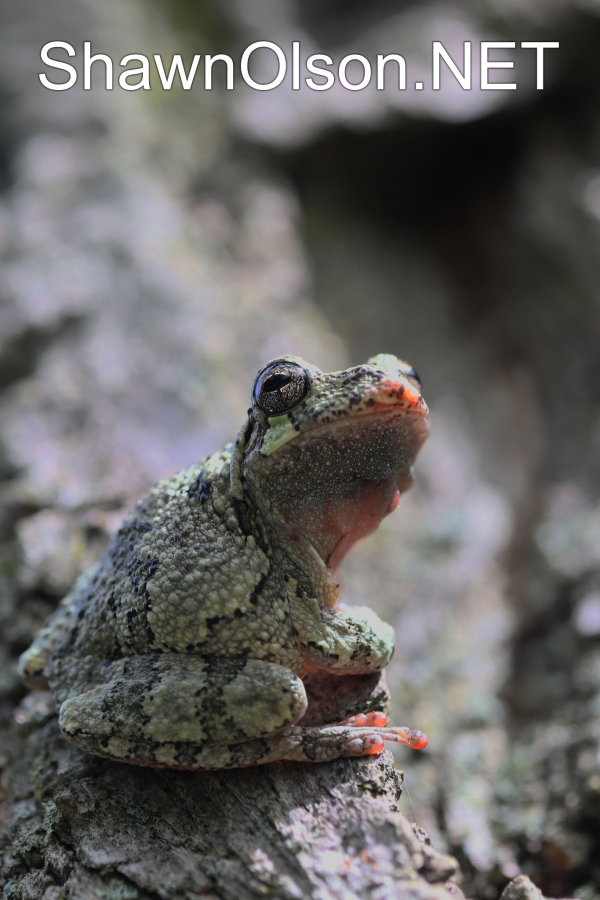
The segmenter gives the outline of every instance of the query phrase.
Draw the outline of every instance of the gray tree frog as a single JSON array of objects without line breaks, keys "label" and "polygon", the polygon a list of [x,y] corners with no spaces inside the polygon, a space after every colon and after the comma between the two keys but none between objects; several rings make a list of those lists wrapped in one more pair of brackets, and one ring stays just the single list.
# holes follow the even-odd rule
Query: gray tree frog
[{"label": "gray tree frog", "polygon": [[98,565],[81,577],[19,662],[20,674],[30,686],[51,690],[59,711],[59,725],[67,739],[91,753],[132,763],[188,769],[236,767],[287,759],[317,761],[379,753],[385,741],[398,741],[418,749],[428,742],[421,732],[386,726],[387,695],[381,674],[394,649],[393,630],[368,608],[351,608],[339,603],[340,589],[335,573],[352,544],[374,531],[412,483],[411,466],[429,431],[429,415],[415,370],[393,355],[378,355],[364,365],[328,374],[291,355],[270,362],[256,375],[248,417],[234,444],[156,485],[127,517]]}]

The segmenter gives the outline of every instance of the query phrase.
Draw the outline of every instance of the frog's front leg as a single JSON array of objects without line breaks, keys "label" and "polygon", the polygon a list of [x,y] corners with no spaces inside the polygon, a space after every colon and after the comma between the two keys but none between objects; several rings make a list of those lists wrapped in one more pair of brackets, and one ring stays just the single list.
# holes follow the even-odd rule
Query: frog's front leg
[{"label": "frog's front leg", "polygon": [[[422,732],[404,727],[399,728],[387,726],[387,715],[389,700],[383,669],[391,657],[394,649],[393,629],[385,623],[368,607],[352,608],[341,604],[334,609],[324,608],[303,594],[289,604],[302,656],[317,667],[304,678],[310,705],[301,724],[319,724],[332,720],[329,716],[339,716],[345,720],[340,725],[351,727],[356,738],[361,734],[370,732],[374,749],[346,755],[361,755],[381,749],[384,741],[393,741],[406,744],[414,749],[423,749],[429,740]],[[329,730],[326,724],[321,731]]]},{"label": "frog's front leg", "polygon": [[305,659],[319,668],[338,673],[357,674],[382,670],[391,658],[394,648],[394,633],[392,627],[383,621],[368,607],[351,607],[341,604],[331,609],[320,605],[317,600],[304,594],[296,594],[289,603],[300,651]]}]

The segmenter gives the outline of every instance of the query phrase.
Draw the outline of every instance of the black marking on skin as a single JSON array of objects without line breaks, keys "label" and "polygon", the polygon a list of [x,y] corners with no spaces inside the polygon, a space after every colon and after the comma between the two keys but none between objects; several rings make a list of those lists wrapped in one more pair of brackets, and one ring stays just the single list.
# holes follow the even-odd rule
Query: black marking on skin
[{"label": "black marking on skin", "polygon": [[203,660],[204,668],[204,673],[209,687],[224,687],[231,683],[247,667],[247,660],[242,658],[228,659],[207,657]]},{"label": "black marking on skin", "polygon": [[[160,559],[156,557],[140,557],[131,550],[126,561],[129,579],[135,594],[143,596],[144,600],[143,610],[128,610],[127,619],[130,633],[134,635],[133,624],[137,618],[150,644],[154,644],[155,636],[147,618],[151,610],[151,599],[147,587],[148,580],[157,572],[160,566]],[[144,531],[151,530],[145,527]]]},{"label": "black marking on skin", "polygon": [[[152,644],[154,635],[147,622],[147,616],[150,609],[149,603],[150,599],[147,590],[147,580],[158,570],[159,562],[158,558],[147,558],[139,556],[139,547],[145,534],[152,530],[153,526],[147,522],[135,517],[125,522],[109,547],[108,555],[112,562],[115,573],[125,571],[129,578],[134,593],[146,596],[145,608],[141,616],[133,610],[129,610],[126,615],[128,631],[134,640],[137,624],[145,630],[147,638]],[[112,593],[108,605],[113,613],[116,604]],[[133,646],[131,642],[126,640],[124,645],[129,648]]]},{"label": "black marking on skin", "polygon": [[204,503],[210,494],[210,486],[205,480],[205,472],[202,470],[187,491],[187,495],[197,500],[200,504]]},{"label": "black marking on skin", "polygon": [[252,535],[252,529],[248,520],[248,511],[247,504],[243,501],[237,498],[232,498],[234,509],[239,526],[243,534],[246,536]]},{"label": "black marking on skin", "polygon": [[371,649],[369,643],[367,642],[364,643],[358,642],[351,656],[351,660],[362,659],[360,658],[368,659],[371,654]]},{"label": "black marking on skin", "polygon": [[108,555],[114,563],[117,570],[128,566],[136,548],[145,534],[153,529],[153,525],[138,518],[131,518],[124,523],[115,536],[108,549]]},{"label": "black marking on skin", "polygon": [[302,752],[306,758],[312,761],[316,761],[317,756],[315,742],[310,737],[306,735],[302,735],[301,742]]},{"label": "black marking on skin", "polygon": [[[301,427],[297,418],[290,413],[288,413],[288,418],[292,426],[296,432],[301,432]],[[303,413],[303,409],[301,406],[300,410],[295,410]]]},{"label": "black marking on skin", "polygon": [[249,602],[255,605],[258,601],[258,599],[266,583],[267,579],[267,575],[262,575],[259,581],[256,585],[254,589],[249,596]]},{"label": "black marking on skin", "polygon": [[339,661],[339,654],[332,653],[326,654],[321,646],[317,642],[310,640],[304,645],[318,651],[319,651],[321,657],[325,660]]},{"label": "black marking on skin", "polygon": [[218,615],[206,619],[206,627],[210,630],[216,625],[220,622],[227,619],[228,616]]},{"label": "black marking on skin", "polygon": [[342,387],[346,387],[355,382],[360,382],[366,377],[373,374],[369,372],[362,367],[358,367],[355,369],[342,380]]},{"label": "black marking on skin", "polygon": [[150,645],[153,645],[155,640],[155,634],[149,622],[148,617],[152,609],[150,596],[146,588],[145,593],[145,597],[144,612],[146,621],[145,622],[144,629],[146,633]]},{"label": "black marking on skin", "polygon": [[198,753],[202,749],[203,745],[199,744],[194,744],[186,742],[175,742],[173,746],[175,750],[174,758],[178,764],[184,767],[192,767],[196,762],[196,757]]},{"label": "black marking on skin", "polygon": [[231,760],[226,767],[233,767],[239,765],[250,765],[266,758],[270,755],[271,749],[268,741],[261,738],[257,738],[246,744],[227,744],[226,747],[231,755]]}]

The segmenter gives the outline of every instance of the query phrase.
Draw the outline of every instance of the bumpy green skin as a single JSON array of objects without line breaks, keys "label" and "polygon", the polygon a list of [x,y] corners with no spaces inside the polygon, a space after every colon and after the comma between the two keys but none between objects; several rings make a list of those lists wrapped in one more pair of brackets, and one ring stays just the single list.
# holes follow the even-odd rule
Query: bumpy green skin
[{"label": "bumpy green skin", "polygon": [[[393,652],[393,630],[368,609],[331,608],[338,592],[336,579],[312,542],[287,525],[279,498],[287,450],[298,434],[311,445],[311,434],[328,447],[327,429],[315,429],[315,409],[349,418],[383,376],[380,365],[357,368],[351,390],[343,386],[345,373],[326,375],[302,362],[311,375],[313,392],[286,420],[293,433],[267,454],[260,449],[276,426],[282,434],[281,416],[275,424],[255,406],[235,445],[157,484],[127,517],[98,566],[81,577],[20,662],[21,676],[33,687],[50,687],[59,708],[59,724],[67,738],[90,752],[129,762],[187,768],[222,768],[286,759],[318,761],[368,752],[375,744],[374,729],[346,724],[327,725],[361,712],[385,708],[386,697],[376,677]],[[313,454],[305,454],[311,471],[287,470],[291,494],[305,495],[294,483],[299,478],[319,502],[323,471],[316,471]],[[326,703],[318,686],[318,671],[339,677],[339,700]],[[401,474],[404,478],[416,451],[410,452]],[[305,715],[310,698],[308,725],[296,725]]]}]

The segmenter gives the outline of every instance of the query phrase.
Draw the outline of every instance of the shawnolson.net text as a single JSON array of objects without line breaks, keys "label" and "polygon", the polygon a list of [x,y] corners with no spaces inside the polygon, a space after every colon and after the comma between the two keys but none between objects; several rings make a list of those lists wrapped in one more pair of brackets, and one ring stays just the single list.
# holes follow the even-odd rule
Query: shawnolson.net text
[{"label": "shawnolson.net text", "polygon": [[[406,59],[397,53],[378,54],[373,62],[361,54],[348,54],[336,63],[328,54],[316,53],[301,61],[300,42],[293,41],[289,57],[278,44],[267,40],[254,42],[244,50],[239,61],[239,76],[249,88],[260,91],[270,91],[280,86],[290,71],[293,90],[300,90],[302,82],[313,92],[331,89],[337,80],[348,91],[361,91],[374,81],[378,90],[383,90],[390,84],[406,91],[408,76]],[[83,45],[82,76],[84,91],[92,88],[92,67],[103,73],[105,90],[113,90],[116,77],[119,88],[127,91],[150,90],[154,87],[170,91],[177,80],[184,90],[191,90],[199,74],[203,70],[203,88],[210,91],[213,86],[213,69],[216,65],[227,90],[234,90],[237,66],[232,57],[226,54],[204,55],[196,54],[186,66],[180,54],[175,54],[167,64],[159,53],[152,55],[156,74],[152,74],[150,56],[134,53],[126,55],[117,63],[121,70],[117,76],[115,63],[110,56],[100,53],[92,55],[91,42],[85,41]],[[515,41],[482,41],[479,45],[479,64],[474,85],[472,75],[472,42],[464,41],[462,59],[453,58],[441,41],[432,41],[432,90],[440,90],[443,68],[465,90],[471,90],[472,86],[484,90],[517,90],[515,81],[498,80],[497,70],[514,69],[514,60],[510,58],[510,51],[518,48]],[[72,89],[81,75],[64,57],[77,57],[77,51],[70,42],[49,41],[42,47],[40,56],[43,63],[52,70],[53,80],[59,72],[67,73],[52,81],[47,73],[38,73],[41,84],[52,92]],[[519,48],[535,52],[536,86],[539,91],[544,88],[545,50],[559,49],[559,42],[539,41],[522,41]],[[257,81],[250,73],[252,59],[256,51],[273,56],[270,61],[274,73],[270,80]],[[417,90],[425,89],[424,81],[417,81],[410,85]],[[303,65],[309,76],[304,78]],[[494,51],[494,58],[490,59],[490,51]]]}]

